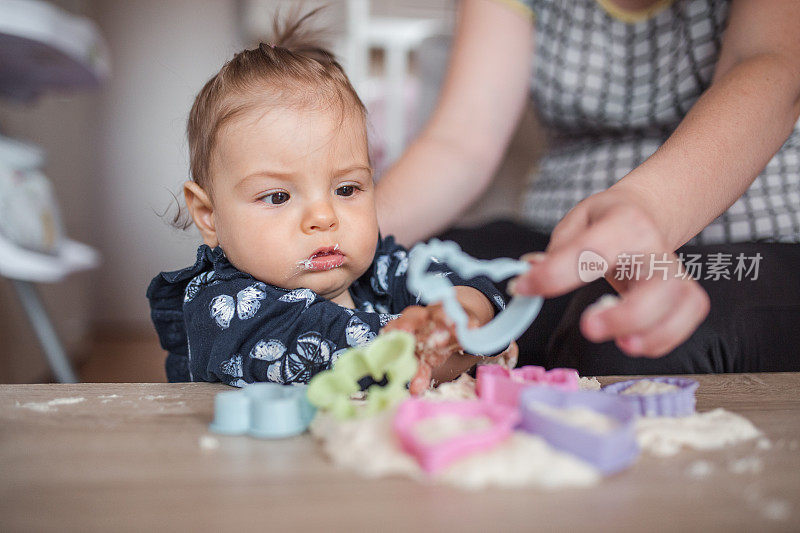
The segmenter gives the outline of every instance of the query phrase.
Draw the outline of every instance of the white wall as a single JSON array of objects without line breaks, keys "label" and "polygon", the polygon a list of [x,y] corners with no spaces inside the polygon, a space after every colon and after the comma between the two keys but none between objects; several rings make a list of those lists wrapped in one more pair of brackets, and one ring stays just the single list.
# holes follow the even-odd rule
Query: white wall
[{"label": "white wall", "polygon": [[97,146],[98,162],[97,207],[98,241],[106,261],[99,277],[95,321],[149,326],[149,308],[144,295],[148,282],[158,271],[186,266],[192,263],[199,238],[193,228],[184,233],[172,229],[155,213],[164,211],[171,201],[170,190],[176,192],[188,175],[188,154],[185,133],[186,119],[194,97],[208,78],[241,47],[237,27],[237,6],[234,0],[136,0],[106,0],[97,2],[97,20],[110,45],[114,70],[112,80],[102,95],[99,108],[100,134]]}]

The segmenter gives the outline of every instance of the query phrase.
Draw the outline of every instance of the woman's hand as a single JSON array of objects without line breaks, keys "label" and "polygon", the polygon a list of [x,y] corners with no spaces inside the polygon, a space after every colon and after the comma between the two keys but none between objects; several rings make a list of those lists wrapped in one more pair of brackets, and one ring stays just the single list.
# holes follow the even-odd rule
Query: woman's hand
[{"label": "woman's hand", "polygon": [[[592,305],[582,315],[580,328],[586,338],[596,343],[614,339],[621,350],[632,356],[660,357],[666,354],[688,338],[709,312],[709,298],[697,282],[683,273],[681,265],[654,221],[647,213],[652,212],[649,203],[655,201],[643,190],[619,185],[588,197],[569,212],[556,227],[545,253],[524,256],[532,265],[531,270],[513,281],[510,290],[516,294],[552,297],[564,294],[591,280],[587,260],[593,251],[607,262],[607,270],[597,272],[596,279],[603,276],[621,294],[621,300],[614,305]],[[639,273],[633,267],[637,261],[641,264]]]}]

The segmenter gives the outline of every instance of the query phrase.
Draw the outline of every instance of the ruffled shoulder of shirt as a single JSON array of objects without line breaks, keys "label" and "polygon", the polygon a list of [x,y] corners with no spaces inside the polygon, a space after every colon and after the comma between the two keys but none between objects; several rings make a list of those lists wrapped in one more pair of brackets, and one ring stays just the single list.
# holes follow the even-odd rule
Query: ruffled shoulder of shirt
[{"label": "ruffled shoulder of shirt", "polygon": [[202,244],[197,251],[197,258],[194,265],[175,271],[161,272],[151,281],[146,294],[150,304],[152,320],[162,346],[168,353],[166,368],[169,381],[189,381],[188,362],[188,341],[184,322],[183,307],[185,291],[191,280],[204,273],[212,273],[215,280],[224,281],[236,278],[251,278],[252,276],[236,269],[226,258],[224,252],[220,247],[212,248]]}]

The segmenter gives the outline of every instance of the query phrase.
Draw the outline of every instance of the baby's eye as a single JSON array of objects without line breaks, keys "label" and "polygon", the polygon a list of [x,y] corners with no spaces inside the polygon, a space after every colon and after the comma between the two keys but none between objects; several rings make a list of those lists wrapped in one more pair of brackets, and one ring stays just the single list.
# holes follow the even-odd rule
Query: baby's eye
[{"label": "baby's eye", "polygon": [[277,192],[271,193],[262,197],[261,196],[261,200],[271,205],[277,205],[282,204],[289,200],[289,194],[281,191],[282,192]]},{"label": "baby's eye", "polygon": [[351,196],[354,194],[356,187],[352,185],[347,185],[337,188],[336,193],[338,195],[348,197],[346,196]]}]

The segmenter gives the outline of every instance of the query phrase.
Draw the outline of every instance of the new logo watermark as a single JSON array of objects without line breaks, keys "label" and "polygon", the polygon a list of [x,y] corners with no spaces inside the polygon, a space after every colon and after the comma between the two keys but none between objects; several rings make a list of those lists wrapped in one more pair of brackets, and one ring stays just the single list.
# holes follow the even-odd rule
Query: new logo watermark
[{"label": "new logo watermark", "polygon": [[[754,281],[758,279],[760,263],[763,257],[760,253],[750,256],[740,253],[736,255],[724,253],[696,254],[679,253],[676,259],[666,253],[634,254],[622,253],[617,256],[613,272],[613,278],[620,281],[627,280],[649,280],[656,277],[666,280],[670,277],[685,279],[720,281],[721,280]],[[587,250],[579,254],[578,267],[579,278],[584,282],[590,282],[605,276],[609,268],[608,262],[597,253]]]},{"label": "new logo watermark", "polygon": [[581,281],[587,283],[603,277],[608,270],[608,262],[600,255],[592,251],[586,250],[579,255],[578,270],[578,274]]}]

